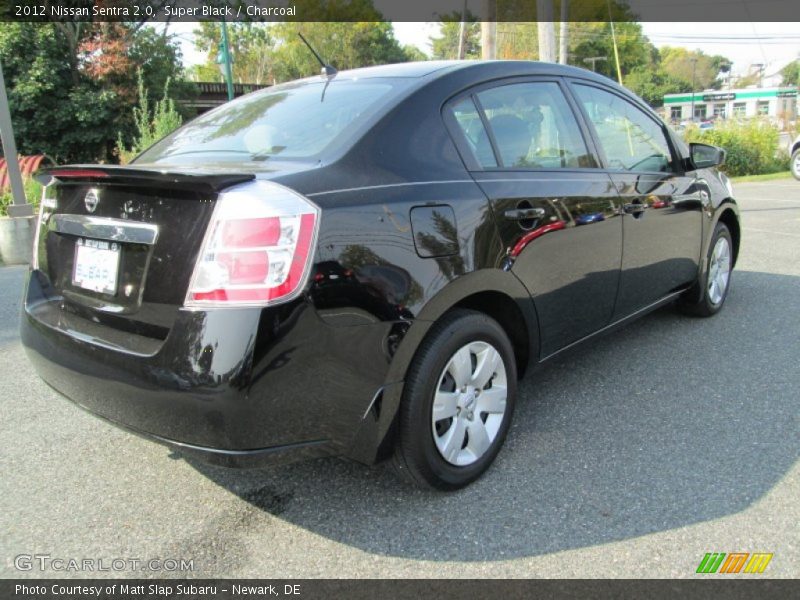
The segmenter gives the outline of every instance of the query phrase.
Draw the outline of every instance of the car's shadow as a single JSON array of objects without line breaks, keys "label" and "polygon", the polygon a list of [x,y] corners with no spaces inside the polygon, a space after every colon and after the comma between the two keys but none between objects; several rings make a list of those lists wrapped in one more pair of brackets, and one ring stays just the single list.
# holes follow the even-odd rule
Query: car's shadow
[{"label": "car's shadow", "polygon": [[530,373],[523,382],[511,434],[495,465],[483,479],[459,493],[445,494],[413,490],[397,480],[388,466],[367,467],[329,459],[260,471],[232,471],[194,464],[199,471],[255,506],[320,535],[374,554],[443,561],[499,560],[600,544],[690,525],[740,512],[769,492],[798,459],[800,447],[797,434],[799,372],[796,355],[798,332],[794,315],[800,314],[800,280],[795,277],[736,271],[734,290],[723,313],[712,319],[688,319],[669,306],[616,333]]}]

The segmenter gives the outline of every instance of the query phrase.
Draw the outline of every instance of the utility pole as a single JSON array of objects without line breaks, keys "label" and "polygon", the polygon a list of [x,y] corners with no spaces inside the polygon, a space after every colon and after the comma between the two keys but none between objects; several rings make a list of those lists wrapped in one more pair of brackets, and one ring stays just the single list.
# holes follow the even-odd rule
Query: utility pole
[{"label": "utility pole", "polygon": [[2,68],[0,64],[0,135],[12,191],[12,203],[7,209],[9,217],[25,217],[33,215],[33,206],[26,200],[23,183],[19,167],[17,150],[14,137],[8,100]]},{"label": "utility pole", "polygon": [[592,71],[596,71],[596,63],[602,61],[606,61],[608,57],[604,56],[598,56],[585,58],[583,60],[586,64],[591,64]]},{"label": "utility pole", "polygon": [[222,58],[224,70],[224,76],[226,81],[228,100],[233,100],[234,96],[234,91],[232,78],[231,59],[228,34],[226,21],[223,19],[221,24],[222,32]]},{"label": "utility pole", "polygon": [[561,14],[560,31],[559,44],[560,48],[559,55],[559,64],[567,64],[568,60],[568,29],[567,25],[568,17],[568,0],[561,0]]},{"label": "utility pole", "polygon": [[695,119],[695,85],[696,65],[698,61],[698,57],[694,57],[689,59],[692,64],[692,73],[691,96],[691,113],[690,118],[693,122]]},{"label": "utility pole", "polygon": [[483,10],[485,21],[481,21],[481,35],[482,59],[487,60],[494,60],[496,56],[496,5],[495,0],[483,0]]},{"label": "utility pole", "polygon": [[555,36],[553,19],[554,13],[552,0],[537,0],[538,44],[539,42],[539,60],[546,62],[556,62]]},{"label": "utility pole", "polygon": [[466,24],[465,24],[467,5],[467,0],[464,1],[461,17],[459,36],[457,59],[462,60],[465,58],[465,48]]}]

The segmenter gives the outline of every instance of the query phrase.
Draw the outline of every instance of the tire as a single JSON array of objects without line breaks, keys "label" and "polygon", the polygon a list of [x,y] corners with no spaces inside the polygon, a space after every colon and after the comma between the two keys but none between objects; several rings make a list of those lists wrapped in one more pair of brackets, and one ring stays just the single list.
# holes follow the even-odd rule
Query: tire
[{"label": "tire", "polygon": [[800,147],[793,152],[791,159],[791,171],[793,176],[798,180],[800,180]]},{"label": "tire", "polygon": [[721,310],[729,293],[733,266],[733,243],[728,227],[723,223],[717,223],[708,251],[705,271],[702,277],[702,281],[698,281],[679,302],[680,308],[686,313],[694,316],[707,317],[713,316]]},{"label": "tire", "polygon": [[498,323],[483,313],[458,308],[444,316],[432,329],[417,351],[408,372],[399,413],[399,425],[393,460],[394,467],[403,478],[421,487],[448,491],[462,488],[480,477],[491,465],[501,448],[509,429],[516,398],[517,372],[513,349],[506,333]]}]

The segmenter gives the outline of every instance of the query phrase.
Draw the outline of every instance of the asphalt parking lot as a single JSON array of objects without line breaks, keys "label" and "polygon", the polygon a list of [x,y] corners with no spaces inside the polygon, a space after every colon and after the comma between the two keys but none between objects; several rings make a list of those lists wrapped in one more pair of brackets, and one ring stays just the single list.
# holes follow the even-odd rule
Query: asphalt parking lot
[{"label": "asphalt parking lot", "polygon": [[[399,482],[387,466],[369,468],[331,458],[261,471],[229,471],[192,464],[162,447],[123,432],[81,411],[47,387],[30,369],[18,339],[17,322],[24,267],[0,267],[0,523],[0,577],[49,577],[66,575],[55,571],[17,571],[13,559],[20,554],[42,554],[68,559],[192,559],[194,577],[691,577],[706,552],[774,552],[764,577],[800,577],[800,184],[790,179],[737,186],[743,220],[743,248],[725,310],[712,320],[691,319],[668,307],[528,375],[522,383],[515,419],[507,444],[487,476],[464,491],[447,495],[412,490]],[[170,576],[126,570],[109,576]],[[69,576],[98,576],[90,571]]]}]

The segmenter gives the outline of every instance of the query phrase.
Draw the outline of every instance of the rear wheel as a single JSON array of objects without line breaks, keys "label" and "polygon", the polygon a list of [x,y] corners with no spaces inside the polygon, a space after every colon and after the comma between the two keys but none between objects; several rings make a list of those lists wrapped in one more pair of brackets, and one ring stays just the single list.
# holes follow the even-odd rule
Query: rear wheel
[{"label": "rear wheel", "polygon": [[793,153],[791,160],[791,170],[793,175],[796,179],[800,180],[800,147]]},{"label": "rear wheel", "polygon": [[707,267],[705,273],[692,290],[690,290],[686,298],[681,299],[680,305],[684,312],[698,316],[707,317],[716,314],[722,307],[727,297],[730,287],[733,264],[733,245],[731,235],[725,223],[717,223],[707,257]]},{"label": "rear wheel", "polygon": [[450,313],[437,323],[419,349],[409,370],[399,416],[398,440],[395,448],[394,465],[403,477],[422,487],[449,490],[461,488],[481,476],[493,462],[504,441],[511,421],[516,393],[516,367],[512,346],[502,327],[485,314],[460,309]]}]

